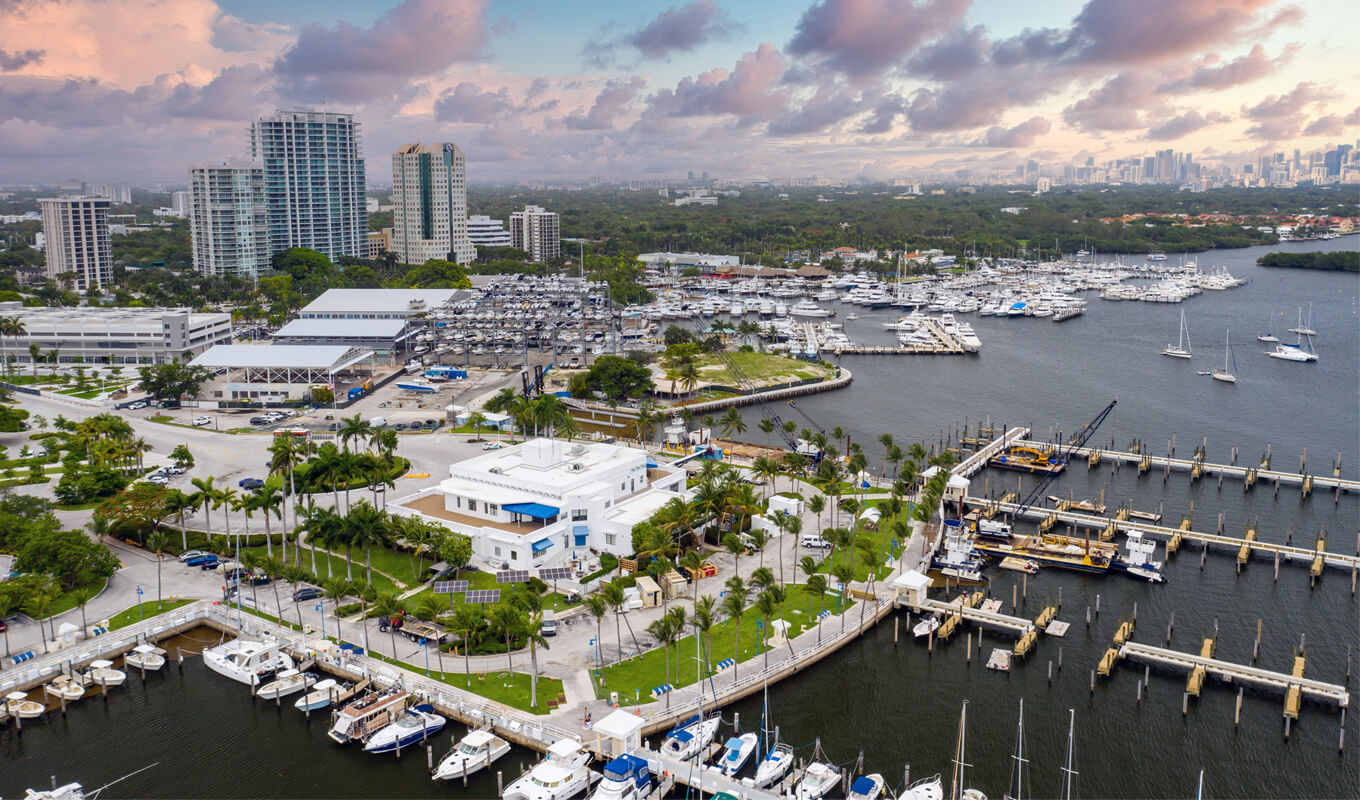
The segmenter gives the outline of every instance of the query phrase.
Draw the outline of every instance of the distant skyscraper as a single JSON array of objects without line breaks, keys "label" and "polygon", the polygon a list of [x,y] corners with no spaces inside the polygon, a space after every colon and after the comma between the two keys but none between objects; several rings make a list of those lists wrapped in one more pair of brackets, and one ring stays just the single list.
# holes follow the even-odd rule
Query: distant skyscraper
[{"label": "distant skyscraper", "polygon": [[559,215],[537,206],[526,206],[524,210],[513,212],[510,219],[510,230],[512,246],[528,252],[534,262],[542,262],[561,255]]},{"label": "distant skyscraper", "polygon": [[194,268],[204,275],[230,275],[253,279],[270,267],[270,210],[266,199],[264,171],[261,165],[251,162],[229,162],[220,164],[199,166],[191,168],[189,200]]},{"label": "distant skyscraper", "polygon": [[111,201],[106,198],[82,197],[40,198],[45,239],[47,277],[62,282],[71,279],[70,285],[81,291],[100,287],[113,282],[113,264],[108,217]]},{"label": "distant skyscraper", "polygon": [[271,253],[294,247],[308,247],[335,259],[345,255],[364,257],[367,252],[367,223],[365,209],[365,168],[360,146],[359,124],[348,114],[302,110],[281,110],[257,121],[251,127],[251,157],[262,165],[269,213],[269,245]]},{"label": "distant skyscraper", "polygon": [[449,259],[465,265],[476,259],[476,250],[468,236],[466,171],[464,155],[455,143],[404,144],[392,157],[394,223],[392,249],[403,263],[422,264],[432,259]]}]

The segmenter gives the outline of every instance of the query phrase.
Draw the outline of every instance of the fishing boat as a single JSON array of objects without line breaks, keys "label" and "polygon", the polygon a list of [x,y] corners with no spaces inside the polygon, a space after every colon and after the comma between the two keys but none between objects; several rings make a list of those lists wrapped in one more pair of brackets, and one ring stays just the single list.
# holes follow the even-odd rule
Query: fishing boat
[{"label": "fishing boat", "polygon": [[756,786],[762,788],[772,784],[783,778],[794,764],[794,754],[792,749],[788,744],[776,743],[759,763],[754,780]]},{"label": "fishing boat", "polygon": [[504,800],[567,800],[588,788],[590,781],[589,763],[591,757],[577,741],[564,739],[555,743],[548,748],[548,756],[522,775],[507,787],[502,796]]},{"label": "fishing boat", "polygon": [[749,732],[728,739],[719,761],[723,774],[729,777],[735,776],[746,763],[754,752],[758,742],[757,734]]},{"label": "fishing boat", "polygon": [[291,657],[281,651],[279,643],[236,639],[204,650],[203,655],[204,663],[210,670],[241,683],[253,686],[269,675],[281,670],[292,669],[295,665]]},{"label": "fishing boat", "polygon": [[52,681],[44,686],[44,693],[58,698],[70,702],[80,699],[85,694],[86,690],[79,680],[66,675],[59,675]]},{"label": "fishing boat", "polygon": [[629,754],[625,754],[617,757],[605,765],[601,782],[590,796],[590,800],[643,800],[651,796],[654,790],[648,765],[645,759]]},{"label": "fishing boat", "polygon": [[1126,540],[1127,554],[1116,557],[1111,564],[1112,568],[1154,583],[1160,583],[1165,581],[1161,562],[1150,560],[1156,551],[1156,542],[1145,540],[1141,531],[1133,530],[1127,534]]},{"label": "fishing boat", "polygon": [[839,772],[835,766],[822,762],[814,762],[808,765],[802,779],[797,785],[795,792],[795,800],[819,800],[835,789],[839,782]]},{"label": "fishing boat", "polygon": [[287,669],[278,673],[274,680],[261,686],[256,692],[256,696],[266,699],[279,699],[306,690],[315,684],[317,680],[315,675],[293,669]]},{"label": "fishing boat", "polygon": [[1222,369],[1216,368],[1212,370],[1212,377],[1217,380],[1229,383],[1237,383],[1237,377],[1234,370],[1230,340],[1230,329],[1225,335],[1225,361]]},{"label": "fishing boat", "polygon": [[27,699],[27,694],[22,691],[14,691],[6,696],[6,710],[9,716],[21,719],[33,719],[41,716],[45,712],[45,707],[42,703]]},{"label": "fishing boat", "polygon": [[380,692],[369,692],[336,712],[328,736],[338,743],[343,744],[353,741],[360,741],[396,719],[403,712],[408,696],[404,690],[391,689]]},{"label": "fishing boat", "polygon": [[153,645],[144,644],[138,646],[124,657],[124,664],[134,668],[155,671],[160,670],[166,663],[166,651]]},{"label": "fishing boat", "polygon": [[876,800],[883,795],[885,784],[883,776],[877,773],[856,777],[851,784],[850,790],[847,796],[847,800]]},{"label": "fishing boat", "polygon": [[439,763],[433,773],[433,780],[450,780],[468,776],[488,767],[509,752],[511,748],[509,743],[486,729],[470,731]]},{"label": "fishing boat", "polygon": [[421,704],[408,709],[392,723],[378,730],[369,736],[364,745],[364,752],[376,754],[397,751],[405,747],[427,739],[441,731],[446,722],[444,717],[434,712],[433,705]]},{"label": "fishing boat", "polygon": [[98,659],[91,662],[84,676],[85,683],[106,687],[115,687],[120,686],[126,681],[126,673],[120,670],[114,669],[111,661],[104,659]]},{"label": "fishing boat", "polygon": [[1184,309],[1182,307],[1180,317],[1180,323],[1178,343],[1175,345],[1168,344],[1161,353],[1164,355],[1177,358],[1188,359],[1192,358],[1191,347],[1186,322]]},{"label": "fishing boat", "polygon": [[309,692],[294,702],[294,707],[301,711],[308,711],[317,710],[328,707],[332,701],[332,697],[339,694],[339,684],[333,679],[327,678],[314,684]]},{"label": "fishing boat", "polygon": [[678,725],[668,733],[660,749],[661,754],[683,761],[696,756],[705,750],[715,737],[720,720],[719,714],[713,714],[706,718],[696,714]]},{"label": "fishing boat", "polygon": [[941,622],[937,615],[931,614],[923,618],[914,625],[912,629],[913,635],[918,638],[926,637],[940,626]]},{"label": "fishing boat", "polygon": [[937,774],[931,777],[923,779],[912,784],[899,796],[897,800],[944,800],[944,791],[941,776]]},{"label": "fishing boat", "polygon": [[401,381],[396,384],[397,388],[406,391],[421,393],[432,393],[437,391],[437,387],[432,384],[425,381]]}]

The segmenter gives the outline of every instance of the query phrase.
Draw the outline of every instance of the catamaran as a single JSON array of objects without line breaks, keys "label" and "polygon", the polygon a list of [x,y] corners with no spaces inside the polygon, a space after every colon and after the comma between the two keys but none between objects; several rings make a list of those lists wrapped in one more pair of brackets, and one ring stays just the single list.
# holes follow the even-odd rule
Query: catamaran
[{"label": "catamaran", "polygon": [[1311,347],[1311,337],[1299,335],[1295,344],[1277,342],[1275,350],[1266,354],[1271,357],[1282,360],[1297,362],[1316,362],[1318,357]]},{"label": "catamaran", "polygon": [[1216,380],[1231,383],[1237,383],[1237,377],[1232,367],[1234,366],[1230,342],[1230,330],[1225,333],[1225,362],[1223,368],[1216,368],[1212,370],[1212,377]]},{"label": "catamaran", "polygon": [[1163,355],[1177,358],[1188,359],[1192,357],[1190,340],[1186,323],[1184,308],[1181,308],[1179,336],[1177,345],[1168,344],[1163,351]]}]

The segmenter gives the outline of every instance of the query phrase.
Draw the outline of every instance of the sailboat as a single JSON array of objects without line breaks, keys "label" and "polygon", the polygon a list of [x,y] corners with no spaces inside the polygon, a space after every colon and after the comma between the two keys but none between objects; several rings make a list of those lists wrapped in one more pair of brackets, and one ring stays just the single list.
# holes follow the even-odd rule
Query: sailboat
[{"label": "sailboat", "polygon": [[967,767],[972,766],[966,763],[965,759],[966,741],[966,713],[968,700],[964,699],[962,704],[957,749],[954,760],[954,772],[951,782],[950,800],[986,800],[986,796],[978,790],[966,788],[965,772]]},{"label": "sailboat", "polygon": [[1061,781],[1060,800],[1072,800],[1076,776],[1080,774],[1072,769],[1074,736],[1074,721],[1075,717],[1074,710],[1069,709],[1069,731],[1065,764],[1062,770]]},{"label": "sailboat", "polygon": [[[1270,357],[1293,362],[1316,362],[1318,358],[1311,345],[1311,337],[1299,335],[1295,344],[1283,343],[1277,343],[1274,351],[1266,353]],[[1303,345],[1307,339],[1307,348]]]},{"label": "sailboat", "polygon": [[1021,698],[1015,752],[1012,758],[1012,766],[1010,782],[1007,790],[1003,796],[1004,800],[1022,800],[1025,787],[1024,776],[1024,767],[1029,761],[1024,757],[1023,746],[1023,698]]},{"label": "sailboat", "polygon": [[1288,330],[1302,336],[1314,336],[1318,334],[1313,328],[1313,321],[1312,304],[1310,301],[1309,308],[1309,315],[1306,326],[1302,316],[1302,308],[1299,309],[1299,319],[1298,326]]},{"label": "sailboat", "polygon": [[1276,343],[1280,341],[1275,332],[1275,315],[1272,309],[1269,321],[1269,328],[1268,332],[1257,336],[1258,341],[1270,343]]},{"label": "sailboat", "polygon": [[1179,336],[1177,345],[1168,344],[1163,351],[1163,355],[1177,358],[1190,359],[1192,356],[1188,330],[1186,323],[1184,309],[1181,308]]},{"label": "sailboat", "polygon": [[1216,368],[1212,371],[1212,377],[1216,380],[1231,383],[1237,383],[1237,377],[1232,369],[1233,363],[1230,341],[1230,329],[1225,335],[1225,362],[1222,369]]}]

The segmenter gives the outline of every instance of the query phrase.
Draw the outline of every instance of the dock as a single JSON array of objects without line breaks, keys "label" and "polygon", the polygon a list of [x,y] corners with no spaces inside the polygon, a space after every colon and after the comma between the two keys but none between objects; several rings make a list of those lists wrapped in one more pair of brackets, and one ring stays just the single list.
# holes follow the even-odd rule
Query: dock
[{"label": "dock", "polygon": [[[1101,516],[1073,511],[1056,511],[1052,509],[1030,507],[1023,512],[1024,518],[1041,520],[1050,516],[1056,517],[1057,521],[1079,527],[1104,530],[1112,526],[1119,532],[1137,532],[1148,538],[1169,542],[1168,550],[1174,552],[1183,542],[1192,541],[1229,549],[1240,555],[1244,549],[1267,557],[1307,564],[1319,575],[1322,567],[1327,566],[1349,571],[1360,569],[1360,556],[1327,552],[1321,542],[1313,548],[1294,546],[1195,531],[1190,528],[1188,518],[1177,528],[1129,520],[1112,520]],[[988,500],[984,498],[966,497],[963,503],[976,508],[994,508],[1004,513],[1015,514],[1019,507],[1017,503]]]},{"label": "dock", "polygon": [[[1297,717],[1298,703],[1297,697],[1304,696],[1345,709],[1349,704],[1349,693],[1345,686],[1306,678],[1303,674],[1303,657],[1296,658],[1291,672],[1285,673],[1226,661],[1213,656],[1213,639],[1206,639],[1200,653],[1196,654],[1132,642],[1126,642],[1118,648],[1118,657],[1185,671],[1194,676],[1214,677],[1226,683],[1252,686],[1279,691],[1292,701],[1293,714]],[[1188,690],[1191,695],[1198,694],[1198,685]],[[1286,715],[1292,706],[1286,705]]]},{"label": "dock", "polygon": [[733,797],[745,798],[749,800],[780,800],[781,795],[773,791],[758,788],[723,775],[720,768],[692,762],[676,760],[644,747],[633,754],[646,760],[652,773],[660,780],[669,780],[678,786],[682,785],[708,796],[724,792]]},{"label": "dock", "polygon": [[1023,441],[1025,437],[1029,435],[1029,429],[1025,427],[1016,427],[1008,430],[1000,437],[983,444],[980,449],[970,455],[951,468],[951,473],[968,479],[985,467],[990,459],[1018,442]]},{"label": "dock", "polygon": [[[926,598],[918,605],[911,605],[906,596],[898,596],[897,602],[900,607],[907,607],[918,612],[937,612],[946,623],[952,616],[979,625],[1006,631],[1022,636],[1035,630],[1034,622],[1026,618],[1009,615],[979,607],[972,607],[961,597],[951,602],[947,602]],[[943,623],[940,630],[944,630]]]},{"label": "dock", "polygon": [[961,355],[967,353],[961,342],[947,333],[937,320],[927,317],[922,324],[935,340],[934,344],[927,345],[923,344],[917,345],[900,344],[894,345],[851,345],[833,348],[831,351],[837,356],[846,355]]},{"label": "dock", "polygon": [[[1072,450],[1072,458],[1085,457],[1091,467],[1104,460],[1137,466],[1141,472],[1155,468],[1190,473],[1193,478],[1219,475],[1243,480],[1246,489],[1260,482],[1275,482],[1281,485],[1296,486],[1308,492],[1319,489],[1337,490],[1349,493],[1360,493],[1360,480],[1340,478],[1338,469],[1333,469],[1329,475],[1311,475],[1302,471],[1295,473],[1273,470],[1265,466],[1208,463],[1201,453],[1193,458],[1187,459],[1098,448],[1079,447]],[[1039,448],[1052,446],[1046,443],[1019,440],[1015,445]]]}]

